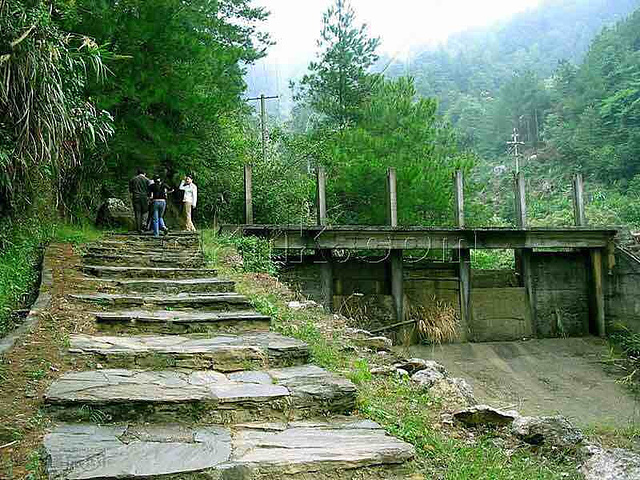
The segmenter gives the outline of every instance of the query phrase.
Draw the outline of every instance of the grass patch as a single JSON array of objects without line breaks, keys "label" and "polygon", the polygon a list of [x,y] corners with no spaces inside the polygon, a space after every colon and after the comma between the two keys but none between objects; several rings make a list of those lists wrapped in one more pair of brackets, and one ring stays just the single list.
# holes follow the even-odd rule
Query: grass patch
[{"label": "grass patch", "polygon": [[6,222],[0,226],[0,253],[0,337],[5,335],[21,322],[21,318],[14,315],[14,310],[28,307],[35,298],[44,247],[51,241],[67,242],[76,244],[97,239],[100,234],[95,228],[85,225],[59,225],[42,222],[35,219],[18,223]]},{"label": "grass patch", "polygon": [[440,417],[444,407],[440,401],[401,377],[380,377],[371,374],[371,368],[381,357],[372,353],[366,359],[345,347],[344,325],[335,316],[326,314],[319,308],[295,310],[288,308],[287,302],[296,299],[295,295],[270,275],[263,273],[246,273],[236,258],[237,254],[233,249],[235,241],[217,237],[212,232],[205,232],[203,238],[206,257],[222,275],[236,281],[238,291],[248,296],[258,311],[272,317],[272,330],[307,342],[311,348],[312,362],[351,379],[358,387],[358,414],[380,423],[392,434],[414,445],[417,452],[416,460],[408,467],[420,478],[433,478],[451,480],[487,479],[496,480],[524,479],[529,480],[572,479],[582,478],[576,469],[577,459],[570,452],[544,451],[518,443],[502,445],[509,442],[500,431],[471,431],[441,424]]}]

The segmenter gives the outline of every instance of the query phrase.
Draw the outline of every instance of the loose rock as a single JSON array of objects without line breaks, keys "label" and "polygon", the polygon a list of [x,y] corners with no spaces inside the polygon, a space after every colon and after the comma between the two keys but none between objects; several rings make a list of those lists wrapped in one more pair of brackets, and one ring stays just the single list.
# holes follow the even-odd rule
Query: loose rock
[{"label": "loose rock", "polygon": [[421,370],[415,373],[411,376],[411,380],[418,385],[424,388],[429,389],[434,386],[437,382],[445,380],[445,376],[437,370],[424,369],[426,370]]},{"label": "loose rock", "polygon": [[427,360],[419,358],[412,358],[395,364],[394,366],[401,369],[405,370],[411,374],[413,374],[419,371],[428,369],[436,371],[440,373],[444,376],[449,375],[444,366],[432,360]]},{"label": "loose rock", "polygon": [[447,377],[437,382],[431,387],[430,392],[434,397],[442,399],[449,409],[460,408],[476,405],[477,403],[473,393],[473,388],[464,379]]},{"label": "loose rock", "polygon": [[368,348],[375,351],[381,350],[386,352],[392,348],[392,342],[389,338],[382,336],[377,337],[361,338],[356,338],[351,341],[358,346],[364,348]]},{"label": "loose rock", "polygon": [[115,227],[124,227],[128,229],[133,229],[135,225],[133,210],[130,206],[121,200],[116,198],[109,198],[100,206],[96,219],[97,226],[110,228]]},{"label": "loose rock", "polygon": [[498,426],[510,425],[515,419],[519,417],[518,413],[514,411],[505,411],[491,407],[487,405],[479,405],[458,411],[454,413],[454,419],[469,426],[485,425]]},{"label": "loose rock", "polygon": [[564,448],[574,447],[583,441],[583,436],[581,431],[571,425],[571,424],[564,416],[545,416],[543,417],[519,417],[513,423],[512,428],[514,434],[526,442],[532,444],[537,445],[542,444]]},{"label": "loose rock", "polygon": [[287,304],[288,308],[292,309],[293,310],[302,310],[310,308],[314,308],[318,306],[318,304],[314,301],[309,300],[305,301],[292,301]]},{"label": "loose rock", "polygon": [[624,449],[607,449],[595,448],[592,452],[592,456],[583,465],[580,470],[585,477],[585,480],[637,480],[640,476],[640,455]]}]

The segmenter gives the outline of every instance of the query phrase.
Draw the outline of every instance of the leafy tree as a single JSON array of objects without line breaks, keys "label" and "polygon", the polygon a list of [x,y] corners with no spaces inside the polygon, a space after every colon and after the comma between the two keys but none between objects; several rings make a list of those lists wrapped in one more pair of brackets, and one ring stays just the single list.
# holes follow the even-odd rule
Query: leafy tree
[{"label": "leafy tree", "polygon": [[118,59],[108,63],[113,75],[108,83],[91,85],[91,91],[101,108],[107,109],[114,115],[116,132],[107,150],[95,158],[95,174],[99,174],[101,191],[91,192],[92,196],[111,195],[126,196],[126,183],[122,179],[132,174],[138,166],[163,175],[171,182],[178,182],[181,175],[193,172],[202,191],[211,202],[203,201],[198,211],[212,217],[219,187],[229,182],[215,180],[229,172],[228,164],[232,160],[240,165],[246,160],[240,156],[246,149],[235,125],[243,123],[238,119],[249,111],[242,99],[245,87],[243,76],[247,65],[262,57],[271,41],[257,29],[267,15],[264,9],[252,6],[252,0],[197,0],[189,2],[178,0],[77,0],[73,14],[66,17],[69,28],[91,36],[100,44],[107,44]]},{"label": "leafy tree", "polygon": [[400,221],[405,224],[442,224],[451,222],[452,172],[458,168],[469,170],[473,164],[473,156],[458,153],[456,139],[449,127],[442,124],[436,113],[436,102],[431,99],[417,99],[413,79],[402,78],[391,81],[382,81],[376,85],[367,103],[363,105],[360,118],[357,124],[332,132],[321,130],[315,132],[310,143],[322,144],[315,152],[316,161],[326,164],[329,171],[328,193],[329,215],[336,223],[351,224],[384,224],[386,220],[385,199],[385,178],[388,167],[396,167],[398,179]]},{"label": "leafy tree", "polygon": [[379,38],[369,38],[366,24],[355,26],[355,13],[349,0],[336,0],[336,4],[329,8],[323,17],[323,27],[318,45],[319,51],[317,60],[309,64],[309,73],[302,78],[297,99],[304,99],[315,111],[325,115],[332,121],[340,125],[358,120],[359,109],[367,99],[377,76],[368,72],[369,68],[378,60],[376,50],[380,43]]}]

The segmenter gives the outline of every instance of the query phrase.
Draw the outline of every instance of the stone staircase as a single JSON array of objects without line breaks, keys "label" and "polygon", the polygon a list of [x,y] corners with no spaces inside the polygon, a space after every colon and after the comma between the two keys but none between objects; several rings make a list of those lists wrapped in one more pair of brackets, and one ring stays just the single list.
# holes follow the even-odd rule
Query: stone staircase
[{"label": "stone staircase", "polygon": [[413,447],[390,436],[378,424],[347,415],[356,407],[356,387],[349,381],[310,363],[307,344],[269,331],[270,318],[255,311],[247,298],[234,292],[234,283],[217,277],[215,271],[205,268],[197,234],[174,234],[158,239],[148,236],[114,234],[87,249],[84,256],[82,291],[67,295],[69,301],[90,312],[95,321],[95,333],[71,335],[68,353],[99,367],[94,370],[66,372],[45,393],[46,409],[57,425],[44,439],[50,479],[96,479],[149,478],[231,480],[286,479],[408,479],[401,466],[414,455]]}]

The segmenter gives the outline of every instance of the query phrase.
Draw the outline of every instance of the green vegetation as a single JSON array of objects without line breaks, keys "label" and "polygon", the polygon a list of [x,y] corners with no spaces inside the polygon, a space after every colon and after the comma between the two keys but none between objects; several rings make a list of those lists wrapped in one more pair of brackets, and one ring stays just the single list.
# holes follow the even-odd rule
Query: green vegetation
[{"label": "green vegetation", "polygon": [[13,310],[28,306],[35,297],[43,251],[46,244],[53,240],[75,244],[96,239],[99,234],[95,229],[86,225],[79,226],[64,224],[58,225],[27,220],[17,223],[4,222],[0,239],[0,336],[4,335],[12,329],[21,320],[12,314]]}]

